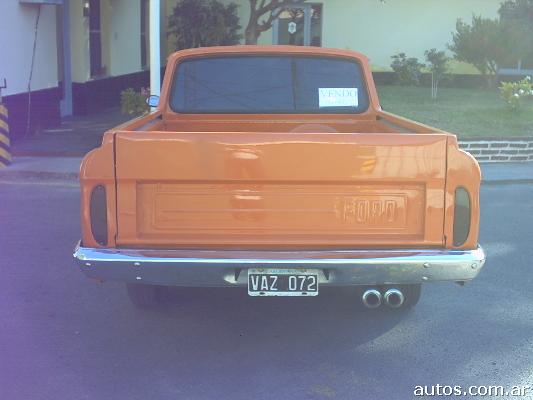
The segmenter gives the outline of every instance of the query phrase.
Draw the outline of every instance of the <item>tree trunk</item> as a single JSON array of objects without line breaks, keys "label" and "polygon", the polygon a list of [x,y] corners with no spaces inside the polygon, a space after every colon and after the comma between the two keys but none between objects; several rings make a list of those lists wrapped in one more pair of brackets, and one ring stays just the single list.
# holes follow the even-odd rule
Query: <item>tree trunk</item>
[{"label": "tree trunk", "polygon": [[257,22],[252,20],[250,17],[250,21],[244,32],[244,43],[247,44],[257,44],[257,40],[259,37],[259,32],[257,28]]},{"label": "tree trunk", "polygon": [[488,62],[487,68],[488,70],[487,79],[488,89],[492,89],[496,88],[497,84],[498,74],[498,67],[496,63],[494,62]]},{"label": "tree trunk", "polygon": [[256,45],[258,40],[259,34],[256,28],[254,27],[247,27],[245,31],[245,44],[248,45]]},{"label": "tree trunk", "polygon": [[497,83],[497,75],[495,74],[489,73],[485,75],[487,86],[489,89],[493,89],[496,87]]}]

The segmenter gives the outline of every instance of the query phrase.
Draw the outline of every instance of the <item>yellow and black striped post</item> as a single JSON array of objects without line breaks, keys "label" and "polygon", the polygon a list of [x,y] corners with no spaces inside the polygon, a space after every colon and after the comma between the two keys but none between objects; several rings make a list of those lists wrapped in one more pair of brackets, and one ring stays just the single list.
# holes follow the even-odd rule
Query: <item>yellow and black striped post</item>
[{"label": "yellow and black striped post", "polygon": [[8,121],[8,111],[4,104],[2,104],[0,99],[0,168],[6,167],[11,163],[12,159],[10,151],[9,126]]}]

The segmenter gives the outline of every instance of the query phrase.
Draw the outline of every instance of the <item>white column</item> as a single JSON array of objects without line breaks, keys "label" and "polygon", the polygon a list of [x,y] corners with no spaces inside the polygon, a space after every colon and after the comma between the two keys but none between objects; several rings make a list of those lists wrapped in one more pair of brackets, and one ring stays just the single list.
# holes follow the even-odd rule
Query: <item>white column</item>
[{"label": "white column", "polygon": [[150,4],[149,15],[150,19],[149,23],[150,63],[150,89],[151,95],[160,95],[161,81],[160,73],[161,69],[160,52],[161,48],[160,39],[160,0],[150,0]]},{"label": "white column", "polygon": [[62,51],[63,53],[63,76],[63,86],[64,98],[60,101],[61,116],[69,116],[73,114],[72,95],[72,63],[71,50],[70,5],[69,1],[64,1],[62,8],[61,21],[56,22],[62,24],[62,29],[63,39],[62,43],[63,47]]}]

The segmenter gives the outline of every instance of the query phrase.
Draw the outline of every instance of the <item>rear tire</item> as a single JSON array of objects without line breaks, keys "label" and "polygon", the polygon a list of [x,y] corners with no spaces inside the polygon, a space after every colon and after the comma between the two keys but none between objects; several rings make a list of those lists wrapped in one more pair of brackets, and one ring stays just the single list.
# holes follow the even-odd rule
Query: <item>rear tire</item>
[{"label": "rear tire", "polygon": [[135,307],[142,309],[147,309],[154,308],[161,303],[161,291],[159,286],[142,284],[128,283],[126,285],[128,296]]},{"label": "rear tire", "polygon": [[421,296],[421,292],[422,284],[410,284],[408,285],[398,285],[398,289],[402,291],[405,297],[405,300],[403,304],[400,308],[406,309],[414,307],[418,302]]}]

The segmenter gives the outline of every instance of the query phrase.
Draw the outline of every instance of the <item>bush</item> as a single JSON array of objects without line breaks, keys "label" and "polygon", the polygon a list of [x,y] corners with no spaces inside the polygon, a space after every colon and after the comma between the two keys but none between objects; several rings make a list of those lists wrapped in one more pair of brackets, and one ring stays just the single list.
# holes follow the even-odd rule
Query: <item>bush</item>
[{"label": "bush", "polygon": [[391,64],[391,68],[394,70],[396,77],[397,82],[401,85],[419,85],[422,72],[421,69],[425,66],[419,62],[417,58],[407,58],[405,53],[399,53],[391,57],[393,61]]},{"label": "bush", "polygon": [[233,3],[226,5],[216,0],[180,0],[174,8],[172,13],[168,18],[168,36],[175,36],[175,46],[176,50],[191,48],[224,45],[233,45],[239,43],[241,36],[238,32],[241,27],[239,24],[239,18],[237,14],[237,5]]},{"label": "bush", "polygon": [[533,97],[533,85],[529,76],[517,82],[502,82],[499,88],[501,97],[505,102],[507,106],[510,110],[515,111],[521,107],[523,100],[528,98]]},{"label": "bush", "polygon": [[150,93],[149,89],[141,88],[141,92],[136,92],[133,88],[129,88],[121,92],[121,112],[126,115],[139,116],[149,112],[150,108],[146,102],[148,97]]}]

